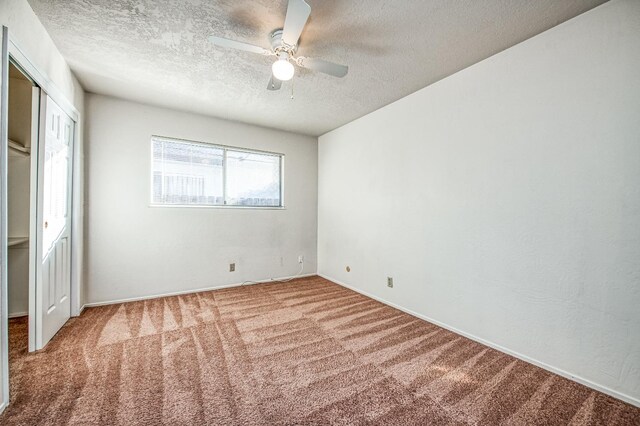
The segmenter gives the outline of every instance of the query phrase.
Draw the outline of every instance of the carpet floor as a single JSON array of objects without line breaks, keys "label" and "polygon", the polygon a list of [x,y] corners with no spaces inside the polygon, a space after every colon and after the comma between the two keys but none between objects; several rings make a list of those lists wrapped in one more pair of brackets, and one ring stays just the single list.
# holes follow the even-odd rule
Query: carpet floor
[{"label": "carpet floor", "polygon": [[10,321],[11,404],[0,417],[2,425],[79,425],[313,425],[317,424],[382,425],[640,425],[639,409],[382,304],[316,276],[285,283],[263,284],[92,308],[67,323],[42,352],[27,353],[27,319]]}]

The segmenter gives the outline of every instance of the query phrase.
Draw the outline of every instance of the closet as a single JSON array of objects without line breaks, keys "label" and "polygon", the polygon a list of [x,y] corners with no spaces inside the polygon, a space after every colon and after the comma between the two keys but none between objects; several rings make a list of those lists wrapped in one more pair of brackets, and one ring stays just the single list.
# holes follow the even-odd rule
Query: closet
[{"label": "closet", "polygon": [[8,309],[9,317],[18,317],[27,316],[29,312],[29,282],[31,270],[30,265],[30,240],[32,215],[30,207],[32,190],[31,174],[32,168],[32,160],[31,153],[32,137],[36,137],[37,125],[31,117],[37,117],[37,101],[33,83],[14,65],[10,64],[9,78],[8,117],[8,164],[7,195],[8,219],[7,227],[8,235]]}]

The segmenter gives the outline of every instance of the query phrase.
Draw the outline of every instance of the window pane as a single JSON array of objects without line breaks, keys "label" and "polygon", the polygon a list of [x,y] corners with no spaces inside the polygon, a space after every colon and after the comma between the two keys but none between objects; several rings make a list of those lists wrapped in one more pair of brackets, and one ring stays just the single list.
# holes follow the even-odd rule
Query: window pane
[{"label": "window pane", "polygon": [[280,156],[228,150],[227,155],[227,205],[257,206],[281,206],[280,191]]},{"label": "window pane", "polygon": [[153,139],[153,203],[188,205],[224,205],[223,194],[223,150],[213,146],[209,146],[181,141],[170,141]]}]

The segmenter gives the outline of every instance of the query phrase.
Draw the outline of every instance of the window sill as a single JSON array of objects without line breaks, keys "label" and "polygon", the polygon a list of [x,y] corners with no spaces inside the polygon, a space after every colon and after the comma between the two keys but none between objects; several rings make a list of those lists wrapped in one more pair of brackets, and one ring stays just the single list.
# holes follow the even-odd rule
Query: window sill
[{"label": "window sill", "polygon": [[148,205],[148,207],[153,208],[185,208],[208,209],[233,209],[256,210],[286,210],[286,207],[282,206],[252,206],[230,205],[195,205],[169,204],[152,204],[154,203]]}]

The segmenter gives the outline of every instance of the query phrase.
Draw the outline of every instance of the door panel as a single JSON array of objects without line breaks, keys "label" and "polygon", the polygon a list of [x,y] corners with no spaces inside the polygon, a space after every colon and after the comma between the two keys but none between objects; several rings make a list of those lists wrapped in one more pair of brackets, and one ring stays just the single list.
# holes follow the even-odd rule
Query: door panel
[{"label": "door panel", "polygon": [[71,289],[70,262],[71,196],[71,166],[73,121],[47,96],[42,96],[42,104],[41,115],[44,119],[40,140],[38,167],[38,221],[37,250],[38,270],[36,274],[36,349],[42,349],[70,317],[70,293]]}]

